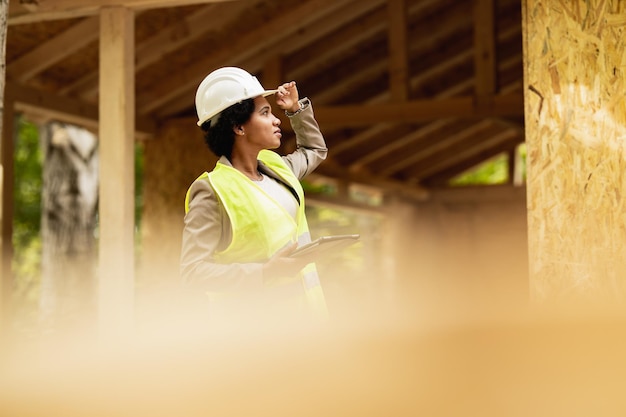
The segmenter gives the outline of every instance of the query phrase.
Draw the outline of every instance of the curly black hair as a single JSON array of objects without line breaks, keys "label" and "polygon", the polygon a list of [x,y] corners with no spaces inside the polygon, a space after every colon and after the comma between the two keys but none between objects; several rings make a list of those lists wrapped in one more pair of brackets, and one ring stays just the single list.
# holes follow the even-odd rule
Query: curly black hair
[{"label": "curly black hair", "polygon": [[216,124],[212,127],[210,120],[203,123],[201,127],[204,133],[204,141],[212,152],[219,157],[226,156],[230,161],[235,138],[234,127],[244,124],[250,119],[255,107],[254,103],[254,99],[250,98],[233,105],[222,111],[220,116]]}]

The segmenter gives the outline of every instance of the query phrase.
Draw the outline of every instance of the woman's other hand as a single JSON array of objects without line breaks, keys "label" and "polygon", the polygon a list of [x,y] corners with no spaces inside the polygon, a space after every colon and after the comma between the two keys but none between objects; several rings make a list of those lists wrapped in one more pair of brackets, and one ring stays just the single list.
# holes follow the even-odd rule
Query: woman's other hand
[{"label": "woman's other hand", "polygon": [[263,275],[265,284],[269,284],[273,278],[295,277],[305,266],[313,261],[313,259],[305,256],[294,258],[290,256],[298,247],[297,243],[293,243],[279,251],[263,265]]}]

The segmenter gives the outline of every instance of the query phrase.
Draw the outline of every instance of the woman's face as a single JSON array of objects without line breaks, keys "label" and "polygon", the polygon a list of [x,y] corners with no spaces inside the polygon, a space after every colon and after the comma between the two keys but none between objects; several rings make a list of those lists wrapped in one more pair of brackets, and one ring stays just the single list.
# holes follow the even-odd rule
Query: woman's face
[{"label": "woman's face", "polygon": [[246,123],[242,125],[249,143],[256,146],[261,149],[275,149],[279,147],[282,135],[279,126],[281,121],[272,114],[270,104],[265,97],[256,97],[254,100],[255,108],[250,118]]}]

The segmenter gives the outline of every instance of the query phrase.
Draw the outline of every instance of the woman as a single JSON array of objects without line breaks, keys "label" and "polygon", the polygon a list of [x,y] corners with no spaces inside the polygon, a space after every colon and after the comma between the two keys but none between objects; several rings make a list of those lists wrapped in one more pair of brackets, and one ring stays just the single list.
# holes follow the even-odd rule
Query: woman
[{"label": "woman", "polygon": [[[212,172],[204,173],[190,186],[186,197],[181,262],[181,271],[185,282],[209,295],[212,311],[227,309],[231,313],[250,307],[254,315],[272,311],[280,314],[312,309],[325,314],[325,304],[319,280],[311,259],[288,257],[298,245],[311,242],[304,210],[304,196],[299,181],[314,170],[327,156],[327,148],[314,116],[309,99],[300,100],[295,82],[284,83],[275,90],[265,90],[256,78],[240,68],[226,67],[212,72],[201,83],[196,94],[198,124],[204,132],[207,146],[220,158]],[[287,114],[296,136],[297,150],[286,156],[280,156],[271,150],[279,147],[281,142],[280,120],[272,114],[271,106],[266,97],[275,94],[277,106]]]}]

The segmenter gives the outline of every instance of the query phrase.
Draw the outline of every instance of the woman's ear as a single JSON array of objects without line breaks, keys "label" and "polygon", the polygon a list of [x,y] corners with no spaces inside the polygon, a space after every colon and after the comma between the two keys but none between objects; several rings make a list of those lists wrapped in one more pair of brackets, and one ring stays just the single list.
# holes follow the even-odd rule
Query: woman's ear
[{"label": "woman's ear", "polygon": [[244,135],[245,132],[243,126],[239,125],[235,125],[237,126],[233,126],[233,130],[236,135]]}]

